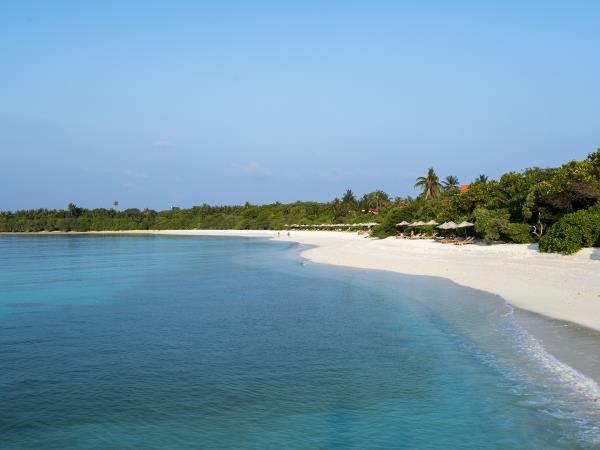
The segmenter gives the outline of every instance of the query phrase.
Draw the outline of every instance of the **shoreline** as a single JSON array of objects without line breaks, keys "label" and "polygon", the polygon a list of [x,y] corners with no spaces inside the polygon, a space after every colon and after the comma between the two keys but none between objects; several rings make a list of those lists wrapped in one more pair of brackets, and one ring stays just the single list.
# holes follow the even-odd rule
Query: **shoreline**
[{"label": "shoreline", "polygon": [[307,236],[285,237],[274,240],[289,240],[313,246],[301,253],[303,257],[313,262],[364,269],[384,270],[408,275],[440,277],[450,280],[462,286],[498,295],[514,307],[544,316],[600,331],[600,248],[584,249],[575,255],[547,254],[538,252],[536,246],[517,244],[455,246],[427,240],[385,239],[367,239],[350,233],[350,238],[339,236],[314,236],[314,231]]},{"label": "shoreline", "polygon": [[128,231],[76,232],[5,233],[11,235],[144,234],[171,235],[259,237],[310,245],[308,249],[302,251],[301,256],[312,262],[363,269],[381,270],[405,274],[446,278],[460,285],[498,295],[517,308],[600,331],[600,248],[583,249],[575,255],[547,254],[539,253],[534,246],[518,244],[456,246],[427,240],[383,239],[369,239],[355,233],[322,231],[292,231],[288,238],[287,231],[265,230],[130,230]]}]

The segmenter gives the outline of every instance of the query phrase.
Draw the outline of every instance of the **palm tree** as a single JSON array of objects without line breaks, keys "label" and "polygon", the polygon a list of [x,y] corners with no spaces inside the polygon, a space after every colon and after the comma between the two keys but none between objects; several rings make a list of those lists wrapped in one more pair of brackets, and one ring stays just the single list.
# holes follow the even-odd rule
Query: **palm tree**
[{"label": "palm tree", "polygon": [[441,187],[438,177],[433,168],[429,168],[428,171],[427,176],[423,177],[418,177],[414,186],[414,188],[422,188],[426,200],[431,198],[435,198],[438,194]]},{"label": "palm tree", "polygon": [[120,201],[117,200],[113,201],[113,207],[115,210],[118,209],[119,203],[119,202]]},{"label": "palm tree", "polygon": [[361,209],[366,210],[370,208],[375,208],[379,211],[379,208],[389,206],[391,202],[391,200],[388,194],[381,190],[377,190],[372,192],[364,194],[360,200],[359,205]]},{"label": "palm tree", "polygon": [[376,208],[379,210],[380,207],[384,206],[388,206],[390,203],[390,198],[388,194],[382,190],[377,190],[374,192],[375,196]]},{"label": "palm tree", "polygon": [[342,198],[342,203],[351,211],[355,210],[357,202],[355,197],[354,194],[351,189],[347,189]]},{"label": "palm tree", "polygon": [[445,191],[449,191],[458,190],[459,186],[459,181],[457,177],[455,176],[447,176],[443,182],[442,180],[442,186]]},{"label": "palm tree", "polygon": [[486,184],[488,181],[488,177],[486,175],[482,174],[474,181],[477,183]]}]

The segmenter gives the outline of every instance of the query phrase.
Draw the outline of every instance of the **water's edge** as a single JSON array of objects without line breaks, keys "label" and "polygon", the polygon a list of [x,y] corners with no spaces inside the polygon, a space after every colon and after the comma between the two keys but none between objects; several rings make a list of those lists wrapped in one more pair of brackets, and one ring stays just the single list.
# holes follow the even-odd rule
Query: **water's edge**
[{"label": "water's edge", "polygon": [[[441,276],[411,275],[391,270],[367,269],[358,268],[350,265],[335,265],[319,262],[315,262],[303,255],[304,252],[318,246],[295,242],[295,250],[298,258],[306,264],[317,266],[326,266],[341,267],[368,272],[377,272],[422,279],[439,280],[475,292],[479,293],[478,297],[490,296],[500,300],[509,307],[516,322],[522,329],[523,339],[527,340],[534,354],[542,363],[556,366],[556,370],[570,383],[575,382],[581,386],[600,402],[600,352],[593,353],[600,341],[600,333],[596,330],[571,322],[556,319],[516,307],[500,295],[459,284],[450,279]],[[255,238],[271,241],[271,238],[257,237]]]}]

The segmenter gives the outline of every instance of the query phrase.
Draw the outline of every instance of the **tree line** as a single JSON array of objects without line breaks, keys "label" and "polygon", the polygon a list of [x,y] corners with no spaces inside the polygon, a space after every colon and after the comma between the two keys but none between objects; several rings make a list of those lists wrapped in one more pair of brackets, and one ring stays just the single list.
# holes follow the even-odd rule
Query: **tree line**
[{"label": "tree line", "polygon": [[328,202],[314,202],[276,203],[261,205],[213,206],[205,204],[188,208],[173,208],[163,211],[131,209],[118,210],[118,201],[113,202],[113,208],[86,209],[70,203],[65,210],[42,209],[0,212],[0,232],[148,230],[154,229],[282,229],[285,225],[302,224],[379,222],[373,231],[375,237],[387,237],[397,232],[396,223],[403,221],[427,220],[448,221],[471,221],[475,223],[475,233],[488,242],[497,241],[525,243],[539,241],[541,250],[572,252],[584,246],[600,245],[600,222],[595,226],[600,209],[600,148],[583,160],[569,162],[557,168],[529,168],[519,172],[509,172],[494,180],[483,175],[461,188],[457,177],[450,175],[440,180],[433,167],[415,181],[415,187],[422,191],[417,197],[392,197],[380,189],[357,197],[349,188],[343,195]]},{"label": "tree line", "polygon": [[168,210],[160,211],[133,208],[118,210],[117,205],[110,209],[103,208],[91,209],[82,208],[72,203],[64,210],[39,209],[10,212],[0,212],[0,232],[79,231],[101,231],[165,229],[281,229],[290,224],[316,224],[349,221],[355,223],[373,220],[375,211],[387,211],[392,203],[390,197],[382,191],[375,191],[358,198],[348,189],[342,197],[326,203],[314,202],[277,203],[262,205],[245,204],[237,206],[213,206],[206,204],[189,208],[180,208],[174,207]]}]

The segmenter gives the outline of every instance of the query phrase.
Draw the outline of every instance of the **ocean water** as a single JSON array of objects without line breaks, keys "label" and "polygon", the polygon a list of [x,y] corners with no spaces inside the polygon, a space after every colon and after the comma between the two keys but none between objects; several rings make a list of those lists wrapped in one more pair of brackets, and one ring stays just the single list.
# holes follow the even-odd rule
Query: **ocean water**
[{"label": "ocean water", "polygon": [[0,449],[535,449],[600,448],[600,391],[596,383],[557,359],[516,320],[512,310],[501,298],[457,286],[445,280],[321,266],[301,260],[298,245],[240,238],[144,236],[5,236],[0,236]]}]

